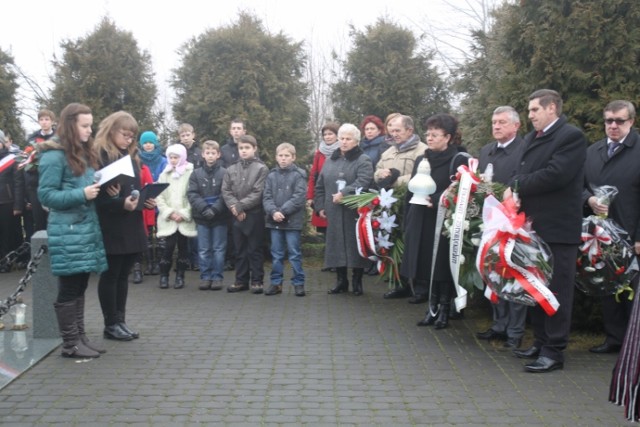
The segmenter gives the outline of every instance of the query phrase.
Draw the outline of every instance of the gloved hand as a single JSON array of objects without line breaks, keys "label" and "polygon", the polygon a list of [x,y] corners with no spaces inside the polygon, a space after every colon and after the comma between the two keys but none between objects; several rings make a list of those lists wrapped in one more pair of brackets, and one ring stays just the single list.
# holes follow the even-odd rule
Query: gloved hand
[{"label": "gloved hand", "polygon": [[215,212],[210,208],[206,208],[202,213],[203,217],[207,220],[211,220],[214,219],[215,215]]}]

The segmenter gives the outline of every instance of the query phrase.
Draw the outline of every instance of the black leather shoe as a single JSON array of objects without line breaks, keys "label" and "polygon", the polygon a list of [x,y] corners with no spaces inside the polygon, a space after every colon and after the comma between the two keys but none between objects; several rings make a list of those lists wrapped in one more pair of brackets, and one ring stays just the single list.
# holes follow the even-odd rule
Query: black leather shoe
[{"label": "black leather shoe", "polygon": [[411,290],[407,288],[398,288],[391,290],[383,294],[383,298],[386,299],[397,299],[406,298],[411,296]]},{"label": "black leather shoe", "polygon": [[115,325],[105,326],[103,333],[104,338],[113,340],[124,341],[130,341],[134,339],[132,335],[123,330],[118,324],[113,324]]},{"label": "black leather shoe", "polygon": [[540,353],[540,348],[539,348],[535,346],[532,346],[527,349],[521,350],[513,350],[513,354],[517,357],[519,358],[530,359],[537,359]]},{"label": "black leather shoe", "polygon": [[139,337],[139,333],[130,329],[128,325],[126,323],[122,322],[121,322],[117,324],[123,331],[129,334],[134,338],[132,339],[138,339]]},{"label": "black leather shoe", "polygon": [[417,294],[408,299],[408,303],[413,304],[420,304],[424,303],[428,301],[428,296],[424,294]]},{"label": "black leather shoe", "polygon": [[615,353],[619,352],[621,348],[621,345],[606,343],[608,342],[604,342],[603,344],[596,346],[590,348],[589,350],[590,352],[598,354]]},{"label": "black leather shoe", "polygon": [[503,347],[507,349],[515,350],[519,348],[521,344],[522,339],[520,338],[512,338],[510,336],[504,344]]},{"label": "black leather shoe", "polygon": [[524,369],[528,372],[537,373],[541,373],[550,372],[559,369],[563,369],[563,363],[549,358],[544,356],[540,356],[533,362],[529,364],[525,365]]},{"label": "black leather shoe", "polygon": [[507,340],[507,336],[506,334],[502,332],[498,332],[490,328],[485,331],[476,333],[476,337],[479,339],[490,340],[498,339],[496,340]]}]

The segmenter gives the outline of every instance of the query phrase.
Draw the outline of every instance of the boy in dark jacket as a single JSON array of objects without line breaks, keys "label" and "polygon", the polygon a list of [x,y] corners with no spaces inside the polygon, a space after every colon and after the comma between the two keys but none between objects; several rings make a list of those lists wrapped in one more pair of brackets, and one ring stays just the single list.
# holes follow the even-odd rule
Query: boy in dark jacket
[{"label": "boy in dark jacket", "polygon": [[276,159],[279,166],[271,170],[266,180],[263,196],[263,205],[267,216],[266,227],[270,229],[271,241],[272,269],[270,280],[270,286],[264,295],[274,295],[282,293],[283,273],[283,262],[286,249],[293,272],[292,282],[296,296],[305,296],[304,286],[305,276],[302,265],[301,233],[304,223],[304,210],[306,199],[306,173],[295,165],[296,151],[294,145],[287,143],[281,143],[276,150]]},{"label": "boy in dark jacket", "polygon": [[[188,123],[183,123],[179,125],[177,133],[179,138],[178,143],[182,144],[187,149],[187,161],[193,164],[194,171],[203,165],[203,159],[201,150],[197,145],[195,141],[196,134],[192,125]],[[196,236],[188,239],[187,243],[188,247],[187,247],[189,262],[189,269],[194,270],[198,270],[198,240]]]},{"label": "boy in dark jacket", "polygon": [[202,143],[202,156],[204,160],[203,166],[196,169],[190,177],[187,196],[192,208],[192,217],[196,223],[197,234],[199,266],[201,282],[199,290],[222,290],[222,285],[225,255],[227,243],[227,230],[228,212],[221,193],[223,179],[226,171],[218,160],[220,156],[219,144],[215,141],[209,140]]},{"label": "boy in dark jacket", "polygon": [[238,139],[239,160],[227,168],[224,178],[222,192],[226,205],[234,217],[233,226],[233,236],[236,253],[236,276],[235,283],[227,288],[227,292],[236,292],[248,290],[251,286],[251,292],[260,295],[263,291],[264,262],[262,249],[265,226],[264,213],[262,205],[262,198],[265,180],[269,170],[257,157],[257,141],[253,136],[243,135]]}]

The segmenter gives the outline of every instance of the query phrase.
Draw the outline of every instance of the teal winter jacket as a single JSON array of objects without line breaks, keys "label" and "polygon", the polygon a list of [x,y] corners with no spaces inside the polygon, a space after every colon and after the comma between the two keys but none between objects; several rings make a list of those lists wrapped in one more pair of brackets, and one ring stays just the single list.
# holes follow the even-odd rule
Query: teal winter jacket
[{"label": "teal winter jacket", "polygon": [[89,166],[83,175],[75,176],[69,166],[62,148],[54,139],[41,144],[40,151],[38,196],[43,206],[49,208],[47,231],[48,235],[48,247],[53,275],[64,276],[93,272],[100,273],[107,270],[106,256],[94,201],[86,201],[83,188],[93,183],[94,169]]}]

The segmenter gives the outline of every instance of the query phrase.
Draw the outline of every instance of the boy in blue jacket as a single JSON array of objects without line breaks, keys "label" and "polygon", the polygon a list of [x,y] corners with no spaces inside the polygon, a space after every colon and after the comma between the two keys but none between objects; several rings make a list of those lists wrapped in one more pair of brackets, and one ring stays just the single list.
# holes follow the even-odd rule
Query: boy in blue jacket
[{"label": "boy in blue jacket", "polygon": [[305,276],[302,265],[301,236],[301,231],[304,225],[304,210],[306,199],[307,180],[305,172],[294,164],[296,153],[295,147],[288,143],[281,143],[276,150],[276,159],[279,166],[271,170],[266,180],[263,196],[263,205],[267,215],[266,227],[270,229],[271,241],[272,269],[270,277],[270,285],[265,294],[269,296],[282,293],[283,273],[283,263],[286,249],[293,272],[292,282],[296,296],[305,296],[304,286]]},{"label": "boy in blue jacket", "polygon": [[218,160],[220,156],[219,144],[215,141],[209,140],[202,143],[202,157],[204,161],[203,165],[195,170],[190,176],[187,196],[192,208],[192,215],[197,227],[198,256],[201,282],[199,286],[199,290],[222,290],[224,264],[227,241],[227,232],[228,212],[221,193],[223,179],[226,171]]}]

